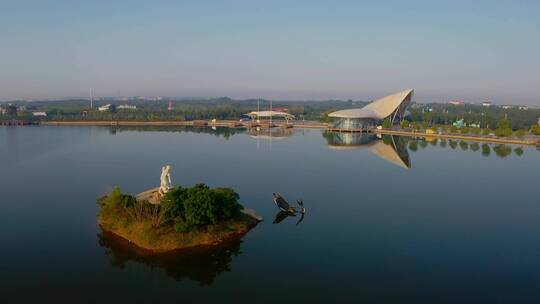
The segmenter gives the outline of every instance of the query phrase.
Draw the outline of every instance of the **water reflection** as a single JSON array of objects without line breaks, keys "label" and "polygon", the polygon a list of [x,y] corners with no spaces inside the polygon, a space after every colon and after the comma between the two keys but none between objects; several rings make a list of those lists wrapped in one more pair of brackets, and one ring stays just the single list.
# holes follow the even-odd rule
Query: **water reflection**
[{"label": "water reflection", "polygon": [[114,135],[121,132],[131,131],[144,132],[166,132],[191,133],[208,134],[223,137],[227,139],[237,134],[245,133],[247,131],[243,128],[219,127],[204,127],[182,126],[157,126],[111,126],[109,129],[110,134]]},{"label": "water reflection", "polygon": [[393,164],[406,169],[411,168],[411,162],[407,147],[406,139],[402,137],[387,135],[382,136],[382,140],[377,137],[376,135],[368,133],[348,133],[326,132],[322,135],[327,141],[329,147],[333,149],[340,150],[358,149],[364,147],[369,149],[372,153],[385,160]]},{"label": "water reflection", "polygon": [[[486,157],[491,156],[491,151],[501,159],[508,157],[513,153],[518,157],[524,155],[524,148],[519,146],[513,149],[512,145],[502,144],[470,142],[461,140],[438,138],[430,136],[410,137],[383,135],[382,139],[371,133],[322,132],[323,136],[326,140],[329,147],[336,150],[347,150],[365,147],[378,156],[392,163],[404,168],[411,168],[408,151],[415,152],[428,146],[446,148],[456,150],[477,152]],[[255,139],[281,139],[290,137],[294,135],[294,129],[277,127],[273,128],[256,128],[246,129],[242,128],[214,127],[170,126],[112,126],[107,128],[110,134],[114,134],[129,131],[145,132],[154,131],[160,132],[201,133],[214,135],[227,139],[238,134],[246,134]]]},{"label": "water reflection", "polygon": [[277,127],[275,128],[252,128],[247,130],[247,134],[256,139],[278,139],[290,137],[294,134],[294,132],[292,128],[285,128]]},{"label": "water reflection", "polygon": [[195,281],[202,285],[211,285],[214,281],[221,273],[231,271],[230,267],[233,257],[241,254],[240,247],[241,239],[233,239],[211,248],[205,248],[191,249],[187,251],[154,255],[150,255],[147,251],[134,247],[127,241],[107,231],[102,230],[98,235],[99,243],[105,250],[105,254],[109,259],[112,266],[121,269],[125,269],[129,263],[138,263],[143,264],[151,268],[157,268],[162,269],[171,277],[177,280],[187,279]]},{"label": "water reflection", "polygon": [[[279,211],[275,216],[273,223],[274,224],[278,224],[282,222],[284,220],[289,217],[296,217],[296,214],[284,211]],[[297,226],[303,221],[305,217],[305,213],[300,213],[299,219],[297,220],[296,225]]]}]

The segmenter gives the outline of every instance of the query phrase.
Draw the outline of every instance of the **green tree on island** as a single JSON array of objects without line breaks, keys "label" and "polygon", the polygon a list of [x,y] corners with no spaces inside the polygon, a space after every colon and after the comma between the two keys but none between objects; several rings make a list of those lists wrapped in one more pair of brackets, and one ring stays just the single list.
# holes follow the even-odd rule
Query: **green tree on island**
[{"label": "green tree on island", "polygon": [[238,202],[239,197],[237,193],[230,188],[221,188],[211,189],[207,186],[203,184],[198,184],[191,188],[177,187],[170,191],[162,200],[162,206],[166,214],[166,218],[173,222],[176,230],[182,232],[186,231],[194,227],[199,226],[214,224],[238,215],[242,207]]},{"label": "green tree on island", "polygon": [[158,204],[153,204],[145,200],[137,200],[134,196],[123,194],[117,186],[109,195],[97,200],[100,207],[98,219],[101,228],[126,239],[140,247],[154,251],[164,252],[170,250],[196,246],[217,244],[228,237],[246,233],[252,227],[256,225],[257,220],[240,212],[244,207],[238,202],[239,196],[232,188],[210,188],[203,184],[198,184],[193,187],[179,187],[171,189],[161,200]]}]

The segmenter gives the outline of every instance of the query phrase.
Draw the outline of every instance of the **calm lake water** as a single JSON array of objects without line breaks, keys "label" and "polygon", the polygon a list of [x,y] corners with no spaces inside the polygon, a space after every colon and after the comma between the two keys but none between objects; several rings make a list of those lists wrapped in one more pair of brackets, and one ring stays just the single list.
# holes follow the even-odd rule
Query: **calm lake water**
[{"label": "calm lake water", "polygon": [[[0,127],[0,287],[2,298],[20,302],[47,301],[157,303],[162,302],[205,303],[228,302],[275,303],[279,302],[454,303],[537,303],[540,298],[540,213],[539,184],[540,151],[530,147],[504,146],[387,137],[383,139],[365,135],[325,134],[318,130],[281,130],[253,132],[225,129],[146,128],[114,129],[103,127]],[[213,186],[231,186],[239,193],[244,206],[255,209],[266,219],[240,241],[233,241],[212,250],[151,258],[137,256],[124,243],[101,232],[96,223],[96,199],[118,185],[125,192],[136,193],[158,185],[162,164],[171,164],[173,184],[190,186],[200,182]],[[307,211],[306,217],[289,217],[274,225],[277,209],[272,200],[272,192],[278,192],[290,201],[303,198]]]}]

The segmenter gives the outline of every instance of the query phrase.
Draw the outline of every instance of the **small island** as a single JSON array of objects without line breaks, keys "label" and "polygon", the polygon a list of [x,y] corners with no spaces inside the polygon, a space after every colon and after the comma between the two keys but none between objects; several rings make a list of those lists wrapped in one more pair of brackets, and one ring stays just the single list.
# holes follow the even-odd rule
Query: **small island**
[{"label": "small island", "polygon": [[134,196],[122,193],[119,187],[115,187],[112,192],[98,200],[99,209],[98,222],[102,229],[125,239],[131,243],[151,253],[161,253],[183,249],[196,247],[217,245],[228,239],[239,238],[245,234],[261,220],[252,210],[247,210],[238,202],[239,196],[232,188],[211,188],[203,184],[198,184],[193,187],[166,187],[164,192],[162,187],[157,191],[155,200],[138,199]]}]

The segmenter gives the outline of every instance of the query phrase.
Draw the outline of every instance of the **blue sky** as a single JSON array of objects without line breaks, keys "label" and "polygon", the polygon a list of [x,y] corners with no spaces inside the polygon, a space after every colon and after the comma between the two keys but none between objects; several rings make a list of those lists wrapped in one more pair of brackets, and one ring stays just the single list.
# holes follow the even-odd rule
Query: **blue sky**
[{"label": "blue sky", "polygon": [[87,95],[90,87],[103,96],[147,95],[261,97],[279,99],[322,99],[335,98],[370,99],[407,88],[415,88],[417,101],[445,101],[453,97],[477,102],[488,98],[498,103],[540,104],[540,2],[534,1],[212,1],[0,1],[0,100],[23,98],[50,98]]}]

